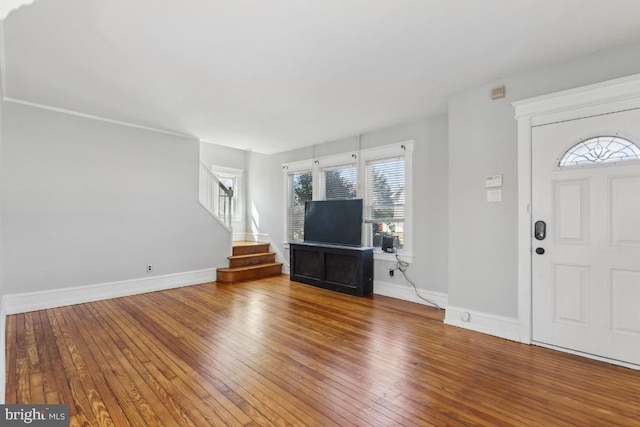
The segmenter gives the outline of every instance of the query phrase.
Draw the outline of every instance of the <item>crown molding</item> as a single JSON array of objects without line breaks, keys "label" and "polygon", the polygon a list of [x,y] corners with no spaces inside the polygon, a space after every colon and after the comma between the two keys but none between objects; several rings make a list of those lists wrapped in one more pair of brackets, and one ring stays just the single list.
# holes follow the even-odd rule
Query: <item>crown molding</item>
[{"label": "crown molding", "polygon": [[197,141],[201,140],[196,136],[173,131],[160,129],[148,126],[141,125],[129,122],[121,121],[79,112],[41,104],[8,97],[3,97],[3,101],[46,110],[59,113],[71,115],[118,125],[128,127],[135,128],[158,133],[174,136]]}]

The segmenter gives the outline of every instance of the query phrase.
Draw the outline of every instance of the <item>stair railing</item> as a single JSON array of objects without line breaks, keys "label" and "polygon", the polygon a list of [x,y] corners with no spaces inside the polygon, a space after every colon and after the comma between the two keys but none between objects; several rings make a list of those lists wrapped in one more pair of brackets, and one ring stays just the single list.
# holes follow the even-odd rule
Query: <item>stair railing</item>
[{"label": "stair railing", "polygon": [[200,167],[199,201],[213,216],[217,218],[231,230],[232,224],[232,201],[234,193],[233,188],[225,186],[205,164],[201,162]]}]

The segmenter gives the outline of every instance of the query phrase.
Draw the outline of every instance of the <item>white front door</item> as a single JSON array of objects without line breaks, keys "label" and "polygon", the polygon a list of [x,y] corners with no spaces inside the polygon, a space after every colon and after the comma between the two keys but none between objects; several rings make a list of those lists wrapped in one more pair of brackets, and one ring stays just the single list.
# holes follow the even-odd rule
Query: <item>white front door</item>
[{"label": "white front door", "polygon": [[[532,128],[532,222],[544,221],[547,235],[533,237],[532,318],[532,341],[634,364],[640,365],[640,160],[610,161],[620,154],[612,155],[614,146],[606,147],[610,139],[592,140],[594,144],[577,153],[578,158],[585,161],[583,165],[560,167],[559,161],[566,151],[579,142],[598,136],[617,136],[640,144],[640,110],[636,109],[540,126]],[[537,230],[542,232],[542,222]]]}]

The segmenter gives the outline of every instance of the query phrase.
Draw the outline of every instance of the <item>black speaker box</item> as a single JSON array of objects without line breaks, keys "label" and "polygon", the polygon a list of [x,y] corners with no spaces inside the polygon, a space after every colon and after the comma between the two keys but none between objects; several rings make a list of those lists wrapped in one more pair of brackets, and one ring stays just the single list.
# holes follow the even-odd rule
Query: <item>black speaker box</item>
[{"label": "black speaker box", "polygon": [[388,236],[383,236],[382,239],[382,249],[384,252],[393,253],[394,251],[394,241],[395,241],[394,237]]}]

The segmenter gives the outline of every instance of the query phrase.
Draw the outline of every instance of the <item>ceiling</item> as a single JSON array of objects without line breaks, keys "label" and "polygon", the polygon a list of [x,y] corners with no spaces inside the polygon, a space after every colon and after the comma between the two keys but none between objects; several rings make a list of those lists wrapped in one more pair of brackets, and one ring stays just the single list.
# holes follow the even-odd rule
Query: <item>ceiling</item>
[{"label": "ceiling", "polygon": [[508,76],[607,48],[640,40],[640,1],[630,0],[197,0],[42,0],[12,12],[3,23],[2,87],[4,98],[199,138],[203,141],[265,153],[274,153],[351,136],[403,122],[446,112],[447,98],[455,92]]}]

